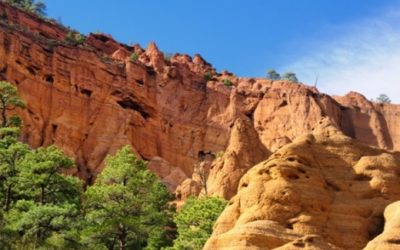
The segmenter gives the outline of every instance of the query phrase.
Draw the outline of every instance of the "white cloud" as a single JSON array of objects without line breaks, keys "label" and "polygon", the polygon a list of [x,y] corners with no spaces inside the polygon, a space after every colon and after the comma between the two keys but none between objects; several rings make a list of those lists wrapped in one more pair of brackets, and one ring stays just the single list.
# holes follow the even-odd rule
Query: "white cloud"
[{"label": "white cloud", "polygon": [[318,87],[321,91],[334,95],[343,95],[351,91],[356,91],[363,94],[369,99],[377,97],[380,93],[386,93],[394,103],[400,103],[400,10],[392,10],[379,17],[373,18],[356,23],[340,27],[331,28],[333,34],[331,40],[327,41],[321,41],[313,45],[313,51],[301,57],[292,64],[284,68],[296,72],[302,81],[312,85],[319,74]]}]

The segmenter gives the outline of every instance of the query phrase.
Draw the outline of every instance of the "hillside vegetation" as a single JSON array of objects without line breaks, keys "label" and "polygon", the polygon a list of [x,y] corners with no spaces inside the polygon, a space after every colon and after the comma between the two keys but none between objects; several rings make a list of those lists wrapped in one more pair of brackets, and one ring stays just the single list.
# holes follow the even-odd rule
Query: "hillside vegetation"
[{"label": "hillside vegetation", "polygon": [[[186,220],[182,223],[182,216],[177,216],[178,231],[181,235],[175,246],[171,246],[176,234],[174,219],[175,209],[171,202],[174,197],[146,166],[146,162],[136,158],[129,146],[125,146],[114,155],[106,158],[105,168],[92,186],[87,186],[76,177],[64,174],[74,167],[74,161],[54,146],[42,147],[35,149],[17,139],[22,125],[19,117],[10,115],[9,112],[17,108],[24,108],[26,104],[19,98],[16,88],[4,80],[0,84],[0,111],[1,115],[0,145],[0,249],[148,249],[159,249],[169,246],[173,249],[182,249],[182,240],[186,235],[190,235],[190,240],[198,242],[194,246],[184,249],[199,249],[211,234],[211,228],[225,204],[218,199],[205,198],[209,205],[199,210],[195,199],[184,207],[183,211],[190,211],[190,216],[199,217],[195,220]],[[213,217],[201,216],[211,210]],[[200,226],[193,231],[191,225]]]}]

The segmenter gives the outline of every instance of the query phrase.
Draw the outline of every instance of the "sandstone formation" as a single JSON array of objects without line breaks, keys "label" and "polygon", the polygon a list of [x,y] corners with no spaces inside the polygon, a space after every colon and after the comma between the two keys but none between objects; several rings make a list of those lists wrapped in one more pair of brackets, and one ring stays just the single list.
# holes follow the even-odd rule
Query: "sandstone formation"
[{"label": "sandstone formation", "polygon": [[176,191],[179,200],[184,200],[191,196],[198,196],[200,193],[210,195],[223,197],[229,199],[236,194],[238,183],[240,179],[247,171],[251,167],[265,159],[271,154],[260,141],[258,136],[249,118],[245,118],[236,120],[232,128],[228,145],[226,151],[217,152],[216,159],[208,164],[200,163],[199,172],[195,170],[192,178],[184,181]]},{"label": "sandstone formation", "polygon": [[174,192],[176,188],[178,183],[182,183],[187,177],[185,173],[179,168],[173,166],[168,162],[162,158],[157,156],[153,158],[148,162],[148,169],[157,175],[157,177],[163,181],[163,182],[171,192]]},{"label": "sandstone formation", "polygon": [[347,119],[352,121],[351,124],[347,124],[347,121],[342,121],[341,128],[346,134],[354,138],[356,138],[365,143],[383,148],[399,150],[400,140],[400,130],[397,128],[400,121],[400,113],[397,105],[387,105],[370,102],[363,96],[355,92],[351,92],[343,97],[333,97],[344,106],[343,112]]},{"label": "sandstone formation", "polygon": [[[137,45],[131,46],[119,43],[110,36],[102,34],[90,34],[82,45],[64,41],[69,29],[51,21],[47,21],[1,2],[0,7],[0,78],[17,85],[21,95],[27,103],[27,109],[21,113],[25,125],[22,139],[34,147],[55,144],[76,159],[78,175],[90,182],[101,169],[104,157],[126,144],[131,144],[139,157],[148,160],[158,157],[169,170],[164,172],[159,166],[152,169],[167,181],[170,188],[176,187],[182,180],[192,176],[194,168],[200,162],[199,156],[206,152],[213,154],[230,151],[240,155],[252,151],[240,146],[228,149],[232,127],[237,119],[248,119],[253,129],[252,136],[271,152],[292,141],[298,136],[311,131],[313,124],[326,115],[348,135],[368,144],[390,149],[400,149],[400,133],[396,126],[400,121],[400,106],[374,104],[357,94],[336,98],[320,93],[317,89],[301,84],[263,79],[239,78],[227,72],[218,73],[199,55],[191,56],[176,54],[167,60],[155,44],[150,44],[146,50]],[[222,179],[235,183],[252,161],[239,159],[237,166],[234,159],[217,160],[215,164],[221,173],[211,171],[210,188],[216,193],[229,197],[233,194],[232,187],[219,187],[213,184]],[[134,51],[139,57],[135,63],[128,58]],[[224,79],[228,79],[234,84],[230,87],[223,84]],[[221,172],[234,171],[234,179]],[[187,180],[185,185],[194,188],[193,181]],[[205,79],[206,74],[211,75],[211,79]]]},{"label": "sandstone formation", "polygon": [[235,123],[232,129],[227,149],[224,151],[220,157],[216,159],[211,167],[210,173],[207,181],[208,191],[210,195],[216,195],[229,199],[235,195],[240,179],[247,171],[249,169],[256,164],[266,159],[270,154],[270,153],[261,142],[256,132],[249,119],[238,119]]},{"label": "sandstone formation", "polygon": [[268,159],[251,168],[240,180],[237,195],[233,197],[215,225],[213,234],[203,249],[351,249],[362,249],[372,240],[366,249],[391,249],[386,247],[398,247],[399,223],[398,202],[387,207],[385,212],[386,224],[383,215],[386,206],[400,199],[400,153],[367,146],[345,135],[328,119],[323,119],[312,133],[298,138],[291,143],[278,150]]},{"label": "sandstone formation", "polygon": [[[132,145],[137,156],[149,161],[148,167],[166,184],[170,191],[176,190],[179,205],[189,196],[204,193],[221,196],[232,200],[216,223],[214,232],[204,249],[378,249],[399,249],[400,243],[399,233],[400,165],[400,154],[389,150],[400,150],[400,106],[374,103],[357,93],[352,92],[342,97],[331,97],[307,85],[258,78],[239,78],[228,72],[219,73],[199,55],[192,56],[176,54],[168,59],[153,42],[145,49],[120,43],[108,35],[97,33],[88,35],[83,43],[65,41],[69,29],[51,21],[43,19],[0,2],[0,80],[6,80],[16,85],[28,108],[20,112],[24,123],[23,140],[34,147],[55,144],[77,160],[77,168],[75,173],[90,183],[102,169],[104,157],[126,144]],[[224,86],[225,79],[232,81],[232,86]],[[131,53],[137,54],[137,60],[130,60]]]},{"label": "sandstone formation", "polygon": [[382,234],[381,234],[370,242],[368,244],[364,250],[377,250],[382,249],[391,250],[395,250],[400,248],[400,200],[387,206],[384,212],[385,222],[384,230]]}]

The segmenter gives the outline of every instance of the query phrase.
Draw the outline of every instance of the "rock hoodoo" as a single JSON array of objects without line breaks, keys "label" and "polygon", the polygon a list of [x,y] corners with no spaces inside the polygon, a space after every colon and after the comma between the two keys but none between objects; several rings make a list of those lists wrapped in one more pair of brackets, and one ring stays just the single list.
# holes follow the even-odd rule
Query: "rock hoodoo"
[{"label": "rock hoodoo", "polygon": [[237,187],[240,179],[251,167],[267,158],[270,154],[270,153],[261,142],[250,120],[246,119],[238,119],[233,126],[230,136],[230,138],[227,149],[222,154],[219,158],[215,160],[211,168],[207,183],[210,195],[217,195],[229,199],[236,194]]},{"label": "rock hoodoo", "polygon": [[250,169],[240,180],[238,191],[217,221],[213,234],[206,245],[205,249],[301,249],[307,247],[307,249],[361,249],[369,243],[367,249],[387,249],[385,248],[372,248],[378,244],[382,247],[396,244],[398,232],[398,202],[384,208],[389,204],[400,199],[400,153],[368,146],[346,136],[328,120],[321,121],[311,134],[300,137],[278,150],[267,159]]}]

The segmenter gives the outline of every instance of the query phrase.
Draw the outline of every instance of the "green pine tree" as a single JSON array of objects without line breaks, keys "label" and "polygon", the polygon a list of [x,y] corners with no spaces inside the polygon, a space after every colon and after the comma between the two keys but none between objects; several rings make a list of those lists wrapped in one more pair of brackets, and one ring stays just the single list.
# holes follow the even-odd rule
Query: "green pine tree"
[{"label": "green pine tree", "polygon": [[227,202],[221,198],[215,197],[206,197],[202,198],[189,198],[179,213],[175,216],[174,221],[177,227],[178,235],[177,239],[175,240],[172,248],[167,248],[170,250],[201,250],[209,237],[211,236],[213,225],[225,207]]},{"label": "green pine tree", "polygon": [[274,69],[271,69],[267,71],[267,78],[273,80],[280,80],[281,78],[280,74],[275,71]]},{"label": "green pine tree", "polygon": [[4,229],[5,233],[9,238],[9,243],[19,250],[21,246],[29,246],[30,248],[43,247],[46,249],[63,249],[77,244],[79,237],[74,231],[79,220],[80,212],[80,204],[81,182],[75,177],[67,176],[62,173],[73,166],[73,161],[52,145],[51,147],[32,150],[25,154],[23,158],[19,160],[16,168],[17,172],[15,190],[17,200],[5,215],[5,224]]},{"label": "green pine tree", "polygon": [[2,209],[7,212],[16,201],[17,195],[15,189],[17,185],[19,171],[18,167],[21,162],[29,151],[29,147],[25,144],[18,141],[16,137],[12,136],[6,136],[0,140],[0,192],[1,190],[0,199]]},{"label": "green pine tree", "polygon": [[25,104],[22,100],[18,95],[17,88],[9,83],[9,82],[4,81],[0,81],[0,111],[1,127],[5,128],[4,127],[16,125],[20,125],[19,118],[14,116],[9,117],[8,112],[13,110],[17,108],[25,108]]},{"label": "green pine tree", "polygon": [[88,188],[85,194],[85,213],[86,225],[81,238],[88,248],[93,249],[159,249],[163,246],[168,245],[171,237],[168,237],[168,227],[171,223],[173,209],[168,203],[172,199],[171,194],[167,190],[147,168],[145,162],[137,159],[131,151],[130,147],[126,146],[120,150],[117,154],[106,159],[106,165],[104,169],[97,179],[94,185]]},{"label": "green pine tree", "polygon": [[294,83],[298,83],[298,79],[295,73],[291,72],[287,72],[283,74],[281,79],[284,80],[286,80]]},{"label": "green pine tree", "polygon": [[32,0],[8,0],[8,3],[23,9],[30,12],[34,13],[41,16],[45,16],[46,14],[46,6],[44,2],[39,0],[40,1]]}]

